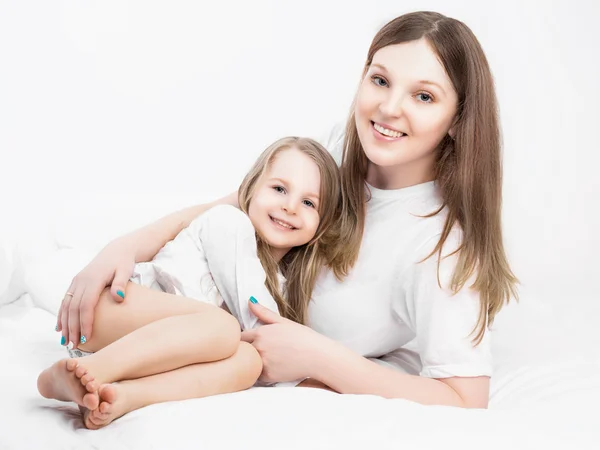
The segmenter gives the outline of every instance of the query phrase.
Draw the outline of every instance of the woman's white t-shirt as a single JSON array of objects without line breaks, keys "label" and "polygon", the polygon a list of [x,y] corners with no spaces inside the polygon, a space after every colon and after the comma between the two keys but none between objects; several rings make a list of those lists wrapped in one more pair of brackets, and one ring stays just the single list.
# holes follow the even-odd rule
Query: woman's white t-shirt
[{"label": "woman's white t-shirt", "polygon": [[[318,279],[308,311],[308,325],[315,330],[343,344],[361,355],[410,373],[433,378],[490,376],[492,371],[489,331],[480,344],[475,347],[472,341],[480,310],[479,295],[466,285],[454,295],[449,288],[456,261],[456,255],[443,258],[440,264],[438,285],[438,254],[425,259],[436,246],[444,225],[445,210],[431,218],[421,217],[438,210],[442,202],[434,181],[397,190],[381,190],[369,186],[371,198],[368,203],[363,240],[356,264],[347,278],[339,283],[331,271],[324,270]],[[325,144],[339,162],[341,157],[343,135],[339,133]],[[460,245],[460,230],[455,230],[450,235],[443,249],[443,255],[448,255]]]}]

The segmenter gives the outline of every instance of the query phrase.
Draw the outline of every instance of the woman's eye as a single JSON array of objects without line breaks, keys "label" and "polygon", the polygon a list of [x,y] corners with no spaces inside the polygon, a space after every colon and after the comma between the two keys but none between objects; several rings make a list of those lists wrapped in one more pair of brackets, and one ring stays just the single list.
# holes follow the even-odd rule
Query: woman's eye
[{"label": "woman's eye", "polygon": [[372,82],[378,86],[385,87],[388,85],[386,80],[379,76],[376,75],[372,77]]},{"label": "woman's eye", "polygon": [[423,102],[428,103],[432,102],[433,100],[432,96],[426,93],[421,93],[417,94],[417,96],[418,99]]},{"label": "woman's eye", "polygon": [[280,193],[284,193],[285,191],[285,189],[283,187],[279,186],[274,186],[273,188],[276,192]]},{"label": "woman's eye", "polygon": [[313,208],[315,208],[315,206],[313,202],[309,200],[304,200],[303,203],[307,206]]}]

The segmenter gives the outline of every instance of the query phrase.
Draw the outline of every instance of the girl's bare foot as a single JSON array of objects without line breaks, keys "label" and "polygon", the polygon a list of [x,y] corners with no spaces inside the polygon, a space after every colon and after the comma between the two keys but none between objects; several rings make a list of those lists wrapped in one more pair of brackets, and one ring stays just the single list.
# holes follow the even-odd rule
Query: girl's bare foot
[{"label": "girl's bare foot", "polygon": [[103,384],[99,390],[100,403],[98,408],[94,410],[86,410],[82,408],[83,417],[85,426],[89,429],[98,429],[106,426],[128,412],[125,396],[125,392],[119,384]]},{"label": "girl's bare foot", "polygon": [[76,359],[65,359],[57,362],[40,374],[37,382],[38,390],[42,396],[62,401],[69,401],[77,403],[79,406],[93,410],[97,409],[99,405],[99,398],[96,384],[92,379],[86,378],[85,383],[83,383],[81,370],[78,371],[78,364]]}]

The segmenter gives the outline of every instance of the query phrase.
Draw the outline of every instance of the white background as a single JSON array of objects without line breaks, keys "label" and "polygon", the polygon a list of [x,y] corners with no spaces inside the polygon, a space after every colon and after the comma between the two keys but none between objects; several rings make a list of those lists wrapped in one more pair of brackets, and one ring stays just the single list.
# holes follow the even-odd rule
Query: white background
[{"label": "white background", "polygon": [[45,219],[67,209],[73,216],[92,217],[99,224],[118,221],[113,206],[120,201],[129,207],[116,214],[136,216],[136,207],[152,198],[169,198],[160,213],[233,191],[257,155],[276,138],[291,134],[318,137],[346,117],[372,37],[383,24],[397,15],[414,10],[435,10],[466,22],[480,39],[496,79],[504,136],[505,158],[504,220],[506,245],[517,276],[543,298],[546,293],[600,300],[596,279],[600,279],[600,191],[597,170],[599,164],[600,90],[598,3],[592,0],[540,2],[528,1],[288,1],[61,1],[0,1],[0,229],[6,237],[33,225],[45,226]]}]

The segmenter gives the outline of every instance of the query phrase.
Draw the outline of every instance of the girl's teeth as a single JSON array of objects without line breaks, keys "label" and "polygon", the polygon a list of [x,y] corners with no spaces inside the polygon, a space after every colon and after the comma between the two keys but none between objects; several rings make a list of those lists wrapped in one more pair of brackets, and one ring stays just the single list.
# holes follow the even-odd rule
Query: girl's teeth
[{"label": "girl's teeth", "polygon": [[387,136],[391,137],[396,138],[404,136],[404,133],[399,132],[387,129],[383,127],[378,124],[374,123],[374,128],[380,133]]},{"label": "girl's teeth", "polygon": [[286,228],[290,229],[294,228],[293,227],[278,220],[273,218],[272,220],[278,224]]}]

